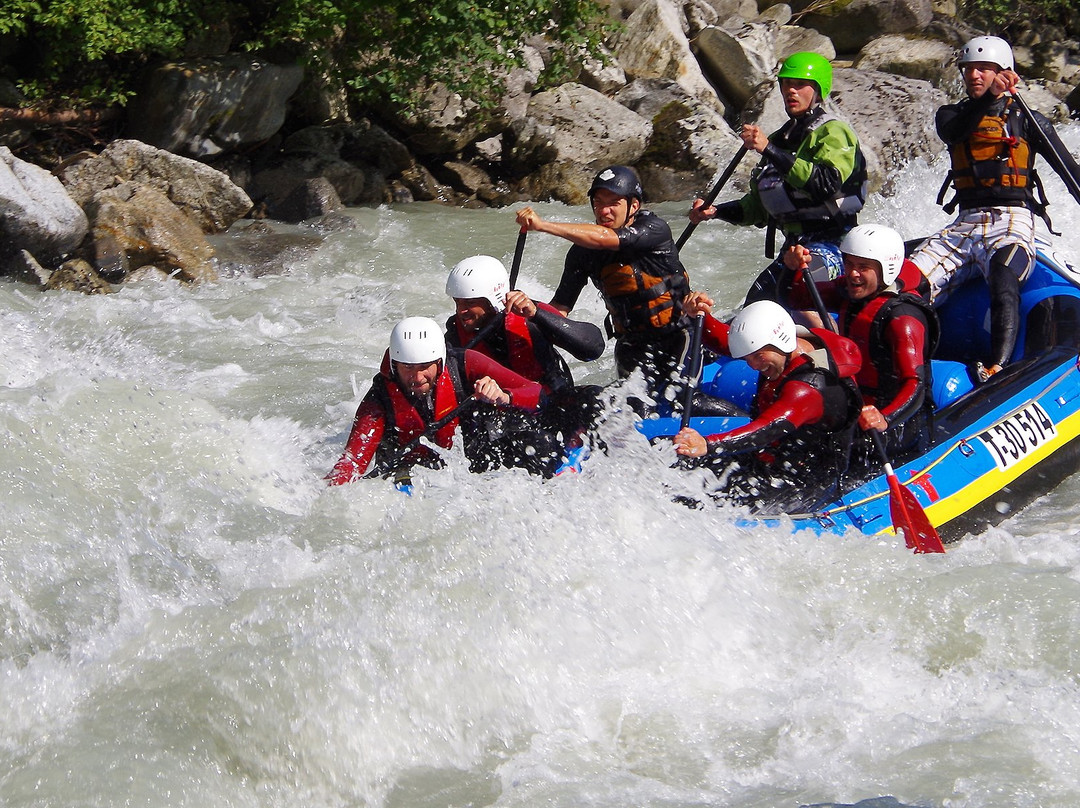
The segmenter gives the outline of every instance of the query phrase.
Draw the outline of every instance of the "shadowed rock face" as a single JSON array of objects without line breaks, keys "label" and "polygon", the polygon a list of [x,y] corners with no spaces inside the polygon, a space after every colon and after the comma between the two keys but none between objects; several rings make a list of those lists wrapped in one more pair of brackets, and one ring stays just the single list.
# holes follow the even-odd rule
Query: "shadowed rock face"
[{"label": "shadowed rock face", "polygon": [[168,151],[195,157],[212,157],[224,151],[264,141],[278,132],[286,118],[288,100],[296,91],[303,77],[303,69],[297,65],[278,65],[235,55],[194,63],[169,63],[148,73],[142,90],[130,104],[128,132],[133,138]]}]

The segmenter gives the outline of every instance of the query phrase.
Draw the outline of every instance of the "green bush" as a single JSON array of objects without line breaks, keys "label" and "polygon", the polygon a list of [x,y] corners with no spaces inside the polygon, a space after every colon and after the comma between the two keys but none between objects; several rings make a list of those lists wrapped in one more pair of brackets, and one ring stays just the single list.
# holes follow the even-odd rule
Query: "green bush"
[{"label": "green bush", "polygon": [[1075,0],[962,0],[959,7],[959,14],[964,21],[978,29],[1000,33],[1007,38],[1011,38],[1029,29],[1032,25],[1045,24],[1059,26],[1074,36],[1080,32],[1080,17],[1077,10]]},{"label": "green bush", "polygon": [[188,44],[201,38],[212,25],[230,31],[232,49],[288,55],[306,61],[332,84],[347,89],[357,101],[387,100],[396,103],[411,103],[427,81],[443,81],[453,90],[485,103],[493,100],[501,87],[501,69],[522,62],[524,40],[536,35],[546,35],[570,49],[555,52],[545,76],[553,82],[567,72],[567,54],[582,48],[594,53],[608,26],[608,16],[595,0],[514,0],[474,2],[470,0],[291,0],[257,0],[242,4],[221,0],[5,0],[0,5],[0,43],[5,73],[30,99],[49,99],[71,105],[124,102],[132,95],[139,70],[152,60],[183,57]]}]

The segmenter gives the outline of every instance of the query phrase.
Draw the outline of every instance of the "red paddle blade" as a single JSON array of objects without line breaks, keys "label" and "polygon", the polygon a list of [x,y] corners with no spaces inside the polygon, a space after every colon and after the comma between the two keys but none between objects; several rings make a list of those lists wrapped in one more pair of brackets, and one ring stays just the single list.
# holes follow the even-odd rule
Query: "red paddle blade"
[{"label": "red paddle blade", "polygon": [[913,493],[902,485],[894,473],[888,476],[890,491],[890,506],[894,529],[903,530],[907,547],[914,549],[916,553],[944,553],[945,550],[939,535]]}]

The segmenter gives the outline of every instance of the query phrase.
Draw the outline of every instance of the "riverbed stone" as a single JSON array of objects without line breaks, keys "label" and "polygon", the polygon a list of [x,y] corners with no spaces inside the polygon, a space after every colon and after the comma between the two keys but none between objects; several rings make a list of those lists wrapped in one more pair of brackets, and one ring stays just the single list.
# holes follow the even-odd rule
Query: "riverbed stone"
[{"label": "riverbed stone", "polygon": [[163,194],[206,233],[222,232],[251,209],[252,203],[246,192],[234,184],[226,174],[198,161],[180,156],[135,140],[125,139],[112,142],[99,155],[82,160],[64,168],[59,176],[76,203],[84,207],[102,191],[130,182],[144,185]]},{"label": "riverbed stone", "polygon": [[45,262],[61,257],[78,247],[88,232],[89,224],[85,213],[57,178],[47,170],[18,158],[6,147],[0,147],[0,234],[4,238],[0,252],[11,254],[23,249]]}]

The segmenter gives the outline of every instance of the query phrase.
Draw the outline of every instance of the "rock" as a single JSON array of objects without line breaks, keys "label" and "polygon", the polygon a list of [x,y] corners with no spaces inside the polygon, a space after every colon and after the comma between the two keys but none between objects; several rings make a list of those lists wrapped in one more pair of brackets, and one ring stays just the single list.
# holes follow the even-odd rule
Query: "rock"
[{"label": "rock", "polygon": [[134,140],[118,140],[110,144],[101,154],[66,167],[61,171],[61,179],[74,200],[83,207],[103,191],[125,183],[134,182],[155,190],[164,195],[206,233],[222,232],[251,209],[251,199],[222,172],[197,161],[179,156]]},{"label": "rock", "polygon": [[0,231],[3,241],[0,252],[10,254],[24,250],[47,262],[58,259],[78,247],[87,234],[89,226],[86,215],[59,180],[47,170],[15,157],[8,147],[0,147]]},{"label": "rock", "polygon": [[751,99],[762,85],[774,81],[778,62],[775,47],[778,26],[771,22],[745,25],[734,33],[716,27],[703,30],[696,41],[697,51],[709,76],[717,86],[722,96],[736,107],[741,108]]},{"label": "rock", "polygon": [[871,190],[882,190],[888,177],[918,156],[931,161],[945,147],[936,134],[934,119],[937,108],[948,101],[947,97],[928,82],[900,77],[885,73],[841,68],[834,70],[834,88],[826,104],[835,107],[839,115],[850,123],[858,136],[871,172]]},{"label": "rock", "polygon": [[45,268],[32,254],[25,250],[18,250],[13,254],[5,256],[0,256],[0,274],[5,274],[19,281],[42,287],[47,283],[52,273],[49,269]]},{"label": "rock", "polygon": [[604,48],[603,58],[590,57],[584,60],[579,71],[578,82],[589,88],[606,95],[612,94],[627,84],[627,76],[617,59],[610,51]]},{"label": "rock", "polygon": [[546,163],[522,182],[521,189],[527,198],[538,200],[556,200],[568,205],[583,205],[588,203],[588,191],[594,178],[596,171],[585,167],[580,163],[568,161]]},{"label": "rock", "polygon": [[649,193],[659,199],[686,198],[708,183],[711,179],[739,148],[741,142],[725,119],[713,108],[690,95],[675,81],[657,79],[635,81],[618,93],[614,99],[651,121],[654,131],[648,147],[637,166]]},{"label": "rock", "polygon": [[814,52],[831,61],[836,59],[836,50],[831,39],[815,30],[793,25],[782,25],[777,32],[774,48],[778,63],[782,62],[789,56],[798,52]]},{"label": "rock", "polygon": [[705,78],[698,62],[694,56],[682,27],[682,16],[671,0],[645,0],[633,13],[615,39],[613,48],[621,66],[631,80],[641,78],[667,78],[676,81],[689,93],[704,102],[714,104],[723,112],[723,107],[713,88]]},{"label": "rock", "polygon": [[553,159],[559,162],[575,162],[585,166],[596,168],[611,164],[633,164],[644,152],[653,130],[650,123],[622,105],[582,85],[570,83],[553,90],[535,94],[529,106],[529,116],[535,119],[538,132],[550,133]]},{"label": "rock", "polygon": [[856,53],[877,35],[922,31],[931,21],[933,17],[932,0],[851,0],[851,2],[828,4],[823,7],[818,6],[801,18],[800,24],[818,31],[830,38],[840,53]]},{"label": "rock", "polygon": [[79,292],[85,294],[106,294],[111,293],[115,290],[88,262],[82,259],[74,259],[64,263],[57,269],[52,272],[44,285],[45,290],[62,290]]},{"label": "rock", "polygon": [[286,222],[300,222],[340,210],[345,207],[330,180],[323,176],[316,176],[299,183],[275,206],[267,211],[267,215],[271,218]]},{"label": "rock", "polygon": [[150,72],[144,86],[128,106],[128,134],[132,138],[169,151],[196,157],[210,157],[266,140],[280,129],[285,119],[287,103],[303,79],[303,69],[297,65],[279,65],[238,55],[218,58],[165,64]]},{"label": "rock", "polygon": [[199,226],[157,189],[134,182],[126,182],[99,192],[86,206],[91,219],[97,269],[107,278],[122,280],[129,272],[146,265],[154,265],[169,273],[176,272],[181,279],[191,281],[213,280],[216,276],[212,263],[214,252]]},{"label": "rock", "polygon": [[868,42],[858,54],[852,65],[855,69],[880,71],[926,81],[940,88],[954,77],[949,69],[955,62],[956,50],[950,45],[940,41],[919,39],[905,35],[890,34],[874,38]]}]

